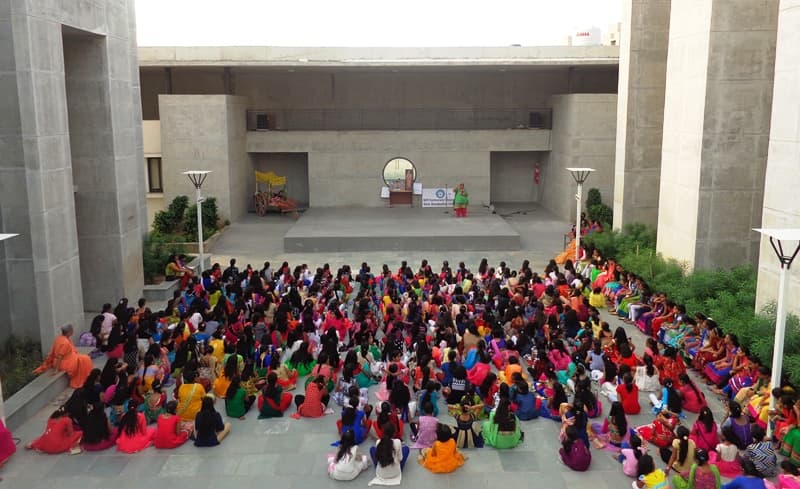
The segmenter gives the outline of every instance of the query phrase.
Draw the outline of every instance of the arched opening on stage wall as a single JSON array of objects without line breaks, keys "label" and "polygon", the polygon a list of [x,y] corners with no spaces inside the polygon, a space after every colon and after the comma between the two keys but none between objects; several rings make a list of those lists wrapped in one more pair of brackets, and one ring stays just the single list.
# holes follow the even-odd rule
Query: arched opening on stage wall
[{"label": "arched opening on stage wall", "polygon": [[[549,156],[549,152],[539,151],[493,151],[490,155],[490,202],[495,205],[500,204],[525,204],[538,203],[541,195],[540,187],[543,183],[541,177]],[[537,163],[539,168],[539,183],[536,183]]]},{"label": "arched opening on stage wall", "polygon": [[[299,153],[250,153],[254,171],[265,172],[271,171],[280,176],[286,176],[286,197],[295,200],[300,207],[308,207],[309,197],[308,153],[304,152]],[[255,190],[255,172],[251,176],[251,186]],[[255,211],[252,203],[249,211]]]}]

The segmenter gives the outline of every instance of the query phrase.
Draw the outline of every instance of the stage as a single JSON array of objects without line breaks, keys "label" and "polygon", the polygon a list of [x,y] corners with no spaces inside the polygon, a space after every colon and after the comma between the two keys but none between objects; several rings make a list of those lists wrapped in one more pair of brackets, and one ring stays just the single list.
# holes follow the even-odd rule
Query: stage
[{"label": "stage", "polygon": [[465,218],[455,218],[452,209],[446,208],[312,208],[305,211],[283,237],[284,251],[290,253],[368,251],[516,251],[521,249],[520,234],[498,215],[489,213],[485,208],[470,208],[470,215]]}]

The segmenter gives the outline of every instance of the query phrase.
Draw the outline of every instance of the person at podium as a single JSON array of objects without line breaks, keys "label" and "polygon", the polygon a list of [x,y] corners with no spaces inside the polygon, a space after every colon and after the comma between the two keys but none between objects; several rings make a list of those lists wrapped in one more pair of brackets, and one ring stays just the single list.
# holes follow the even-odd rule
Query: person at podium
[{"label": "person at podium", "polygon": [[459,183],[457,187],[454,190],[454,196],[453,205],[455,217],[467,217],[467,208],[469,201],[468,194],[465,189],[463,183]]}]

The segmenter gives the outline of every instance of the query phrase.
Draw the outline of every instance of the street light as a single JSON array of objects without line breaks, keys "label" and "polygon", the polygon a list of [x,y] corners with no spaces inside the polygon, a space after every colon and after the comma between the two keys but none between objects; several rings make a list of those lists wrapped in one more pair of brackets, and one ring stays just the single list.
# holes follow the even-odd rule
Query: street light
[{"label": "street light", "polygon": [[[5,424],[5,418],[4,403],[2,391],[2,378],[0,378],[0,421],[1,419],[4,426]],[[9,233],[5,234],[0,233],[0,243],[8,239],[18,236],[18,234]]]},{"label": "street light", "polygon": [[201,188],[208,175],[212,171],[202,170],[189,170],[182,173],[187,176],[196,189],[197,224],[198,230],[198,244],[199,266],[199,275],[202,275],[204,263],[203,246],[202,206],[203,198],[201,194]]},{"label": "street light", "polygon": [[583,184],[591,173],[596,170],[592,168],[568,168],[565,169],[570,172],[577,185],[576,202],[576,219],[575,238],[576,242],[575,251],[575,260],[574,267],[578,268],[580,257],[581,216],[582,190]]},{"label": "street light", "polygon": [[[777,300],[776,321],[772,367],[771,382],[772,388],[780,388],[786,322],[785,295],[787,287],[787,273],[793,261],[800,251],[800,229],[786,229],[776,228],[772,229],[762,228],[755,228],[753,230],[768,238],[780,264],[779,287]],[[784,252],[783,241],[798,241],[797,245],[791,255]],[[774,411],[776,403],[776,396],[770,396],[770,411]],[[767,432],[767,438],[770,439],[772,435],[772,423],[768,423]]]}]

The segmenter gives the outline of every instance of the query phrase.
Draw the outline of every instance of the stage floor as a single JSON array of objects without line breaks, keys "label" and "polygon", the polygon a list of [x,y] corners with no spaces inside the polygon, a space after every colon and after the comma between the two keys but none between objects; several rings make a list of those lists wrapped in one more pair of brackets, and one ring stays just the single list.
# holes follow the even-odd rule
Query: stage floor
[{"label": "stage floor", "polygon": [[520,234],[502,218],[483,209],[470,209],[470,215],[465,218],[455,218],[451,209],[441,208],[395,208],[312,208],[306,211],[284,236],[283,242],[285,252],[295,253],[308,252],[381,251],[429,251],[462,250],[474,251],[491,250],[515,251],[520,249]]}]

